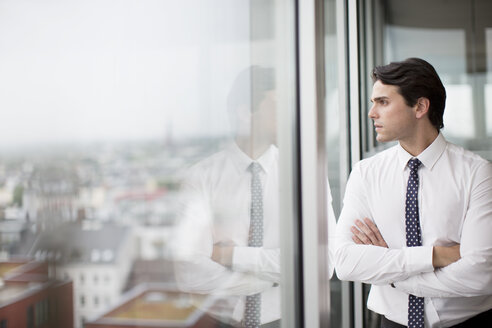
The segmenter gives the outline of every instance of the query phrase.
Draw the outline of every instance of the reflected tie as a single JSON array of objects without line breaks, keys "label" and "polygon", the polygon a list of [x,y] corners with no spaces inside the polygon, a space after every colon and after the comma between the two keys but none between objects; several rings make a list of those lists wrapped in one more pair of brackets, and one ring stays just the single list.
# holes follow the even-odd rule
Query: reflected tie
[{"label": "reflected tie", "polygon": [[[261,166],[256,162],[252,162],[249,168],[252,174],[251,185],[251,198],[250,221],[248,244],[249,247],[259,247],[263,246],[263,200],[262,189],[259,174],[261,170]],[[261,308],[261,294],[246,296],[245,310],[243,323],[245,328],[256,328],[260,326]]]},{"label": "reflected tie", "polygon": [[[419,167],[422,163],[417,159],[410,159],[407,166],[410,168],[410,173],[407,185],[405,214],[406,222],[406,241],[407,247],[422,246],[420,223],[419,218],[418,198],[419,180],[418,171]],[[408,306],[408,327],[411,328],[424,327],[424,297],[417,297],[413,295],[409,295]]]}]

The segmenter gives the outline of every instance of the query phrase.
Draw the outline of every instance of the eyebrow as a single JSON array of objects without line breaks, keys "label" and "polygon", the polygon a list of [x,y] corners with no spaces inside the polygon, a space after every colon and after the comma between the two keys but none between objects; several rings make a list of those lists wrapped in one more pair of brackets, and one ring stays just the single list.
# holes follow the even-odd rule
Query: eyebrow
[{"label": "eyebrow", "polygon": [[372,101],[370,102],[379,101],[385,99],[389,99],[388,97],[384,96],[379,96],[381,97],[377,97],[369,100]]}]

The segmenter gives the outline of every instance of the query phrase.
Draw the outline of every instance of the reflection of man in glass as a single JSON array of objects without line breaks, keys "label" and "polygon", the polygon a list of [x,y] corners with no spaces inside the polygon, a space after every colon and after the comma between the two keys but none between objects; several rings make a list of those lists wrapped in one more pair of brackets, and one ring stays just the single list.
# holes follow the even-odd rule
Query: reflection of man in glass
[{"label": "reflection of man in glass", "polygon": [[220,152],[198,163],[188,173],[182,189],[184,202],[183,215],[180,220],[175,250],[177,258],[177,279],[181,288],[189,292],[218,295],[218,300],[209,312],[218,322],[218,326],[269,327],[280,327],[280,266],[278,200],[278,151],[276,145],[276,116],[274,82],[274,70],[266,68],[252,67],[241,72],[234,82],[228,98],[228,108],[235,135],[234,142]]}]

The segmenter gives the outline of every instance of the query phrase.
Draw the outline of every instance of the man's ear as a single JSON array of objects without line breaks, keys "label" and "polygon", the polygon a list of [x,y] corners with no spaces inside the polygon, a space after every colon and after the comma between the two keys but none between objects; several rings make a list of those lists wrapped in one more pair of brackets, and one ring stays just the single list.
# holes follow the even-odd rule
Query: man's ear
[{"label": "man's ear", "polygon": [[428,98],[424,97],[420,97],[417,101],[415,113],[416,114],[416,118],[419,119],[426,115],[428,113],[430,105],[430,102]]}]

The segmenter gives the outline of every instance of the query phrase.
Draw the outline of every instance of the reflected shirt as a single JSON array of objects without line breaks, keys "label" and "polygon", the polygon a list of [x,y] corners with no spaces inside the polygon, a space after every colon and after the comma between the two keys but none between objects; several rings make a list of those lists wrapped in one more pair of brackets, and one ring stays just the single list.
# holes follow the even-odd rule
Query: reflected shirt
[{"label": "reflected shirt", "polygon": [[[492,181],[492,164],[479,156],[448,142],[440,133],[432,144],[416,157],[423,163],[418,171],[420,183],[418,196],[422,243],[421,247],[406,247],[405,218],[405,199],[409,170],[406,163],[413,157],[399,145],[356,163],[347,184],[343,207],[337,226],[335,265],[339,277],[343,280],[359,281],[372,284],[367,307],[402,325],[407,325],[408,293],[425,298],[425,327],[450,327],[492,308]],[[371,218],[378,227],[389,248],[355,244],[352,240],[351,226],[355,225],[355,219]],[[461,259],[444,268],[434,269],[432,263],[432,246],[450,246],[460,243]],[[392,282],[397,288],[391,288]]]},{"label": "reflected shirt", "polygon": [[[257,161],[261,165],[260,179],[263,191],[263,212],[264,230],[263,247],[248,247],[251,195],[251,173],[248,168],[253,161],[233,143],[224,150],[200,162],[189,171],[182,187],[183,207],[182,215],[179,219],[174,248],[176,262],[176,278],[183,291],[214,295],[214,306],[207,311],[222,321],[234,324],[242,321],[246,295],[261,293],[261,322],[266,323],[280,319],[280,270],[278,180],[278,149],[272,144]],[[232,267],[228,268],[211,259],[214,244],[234,244]]]}]

